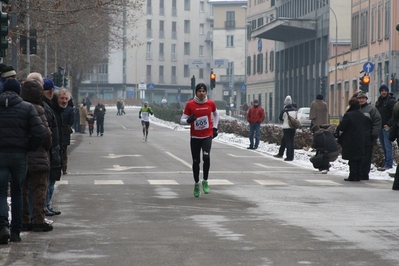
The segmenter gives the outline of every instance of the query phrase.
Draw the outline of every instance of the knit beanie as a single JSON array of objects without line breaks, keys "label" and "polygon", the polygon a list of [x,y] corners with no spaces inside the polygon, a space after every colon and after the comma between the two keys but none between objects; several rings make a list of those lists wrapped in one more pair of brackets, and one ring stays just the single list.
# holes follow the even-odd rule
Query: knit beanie
[{"label": "knit beanie", "polygon": [[316,97],[317,100],[323,100],[324,98],[322,94],[318,94]]},{"label": "knit beanie", "polygon": [[292,105],[292,99],[290,95],[286,96],[286,97],[284,101],[284,105]]},{"label": "knit beanie", "polygon": [[389,89],[387,85],[383,84],[382,84],[379,89],[379,93],[380,92],[383,90],[387,90],[389,93]]},{"label": "knit beanie", "polygon": [[202,89],[206,89],[204,90],[207,91],[207,88],[205,84],[204,83],[200,83],[196,85],[195,91],[197,94],[198,90]]},{"label": "knit beanie", "polygon": [[11,78],[7,80],[6,80],[3,85],[3,92],[6,91],[12,91],[20,95],[21,89],[21,85],[17,79]]},{"label": "knit beanie", "polygon": [[17,73],[16,72],[13,68],[12,66],[7,66],[2,69],[1,77],[4,78],[6,78],[16,76]]}]

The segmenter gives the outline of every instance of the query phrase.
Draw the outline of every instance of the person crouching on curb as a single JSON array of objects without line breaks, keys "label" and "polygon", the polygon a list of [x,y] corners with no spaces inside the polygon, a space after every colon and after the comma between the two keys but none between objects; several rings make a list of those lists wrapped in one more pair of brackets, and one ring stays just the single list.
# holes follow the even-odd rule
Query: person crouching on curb
[{"label": "person crouching on curb", "polygon": [[203,179],[202,184],[204,193],[206,194],[210,193],[208,182],[208,178],[210,166],[210,154],[212,141],[218,134],[217,128],[219,119],[219,115],[214,101],[207,98],[207,87],[203,82],[196,85],[196,94],[193,100],[190,100],[186,105],[182,116],[180,120],[181,124],[190,124],[190,145],[193,163],[192,167],[195,184],[194,189],[194,196],[199,197],[201,193],[199,180],[200,168],[200,163],[201,149],[203,154]]}]

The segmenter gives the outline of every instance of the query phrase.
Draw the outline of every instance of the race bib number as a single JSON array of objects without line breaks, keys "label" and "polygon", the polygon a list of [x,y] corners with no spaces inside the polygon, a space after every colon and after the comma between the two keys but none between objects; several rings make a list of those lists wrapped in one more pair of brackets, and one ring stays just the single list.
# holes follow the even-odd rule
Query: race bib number
[{"label": "race bib number", "polygon": [[197,130],[201,130],[208,129],[209,127],[209,125],[208,116],[204,116],[197,118],[194,122],[194,129]]}]

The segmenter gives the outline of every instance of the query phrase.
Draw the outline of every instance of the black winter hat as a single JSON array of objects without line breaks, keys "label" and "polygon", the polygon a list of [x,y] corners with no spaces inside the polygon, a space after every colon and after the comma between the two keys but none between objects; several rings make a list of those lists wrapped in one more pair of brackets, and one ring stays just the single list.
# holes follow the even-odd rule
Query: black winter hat
[{"label": "black winter hat", "polygon": [[382,84],[379,89],[379,93],[380,92],[383,90],[387,90],[389,93],[389,89],[387,85],[383,84]]},{"label": "black winter hat", "polygon": [[317,100],[323,100],[324,98],[322,94],[318,94],[316,97]]},{"label": "black winter hat", "polygon": [[195,89],[196,93],[198,93],[196,92],[202,88],[206,90],[204,91],[207,91],[207,88],[205,84],[203,83],[198,83],[200,84],[197,84]]},{"label": "black winter hat", "polygon": [[21,89],[21,85],[17,79],[11,78],[7,80],[6,80],[3,85],[3,92],[6,91],[13,91],[19,95],[20,95]]}]

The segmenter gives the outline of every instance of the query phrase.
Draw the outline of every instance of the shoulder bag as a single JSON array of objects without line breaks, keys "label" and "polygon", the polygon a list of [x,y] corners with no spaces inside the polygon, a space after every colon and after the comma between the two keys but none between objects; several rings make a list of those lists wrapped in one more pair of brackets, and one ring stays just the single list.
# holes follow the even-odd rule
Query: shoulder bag
[{"label": "shoulder bag", "polygon": [[297,129],[301,128],[301,124],[299,120],[290,116],[287,110],[286,113],[288,117],[288,123],[291,129],[292,128]]}]

